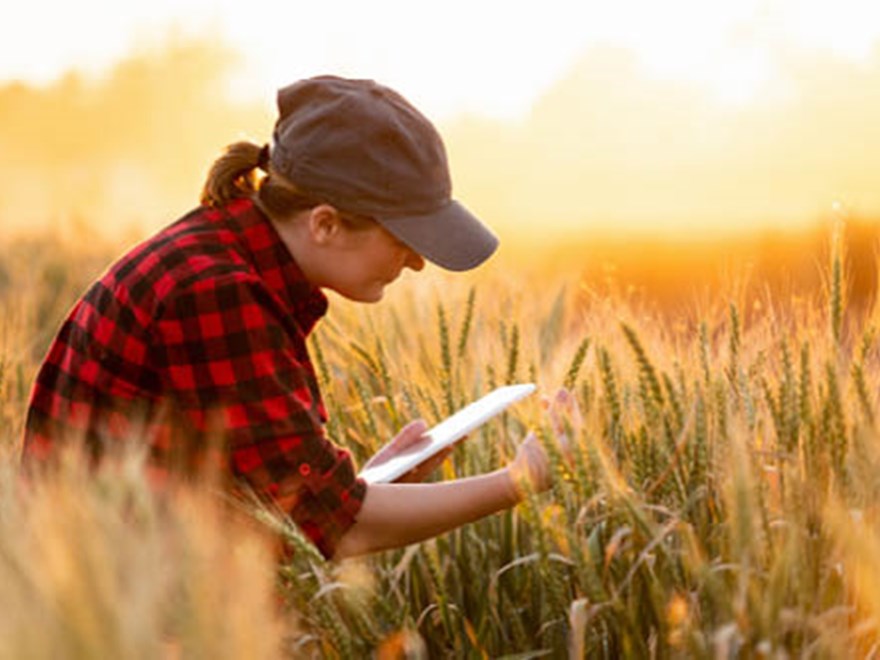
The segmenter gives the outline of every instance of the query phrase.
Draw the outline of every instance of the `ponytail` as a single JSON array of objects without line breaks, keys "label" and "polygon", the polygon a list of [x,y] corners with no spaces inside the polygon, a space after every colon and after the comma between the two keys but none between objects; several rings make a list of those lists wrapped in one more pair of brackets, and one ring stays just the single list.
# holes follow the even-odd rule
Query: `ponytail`
[{"label": "ponytail", "polygon": [[233,199],[252,196],[259,189],[259,178],[256,171],[263,163],[263,148],[251,142],[241,141],[229,145],[224,152],[212,165],[203,188],[200,201],[203,205],[214,206],[222,206]]},{"label": "ponytail", "polygon": [[[239,141],[226,147],[225,152],[212,164],[203,188],[200,201],[203,205],[215,207],[223,206],[234,199],[258,197],[261,206],[272,218],[285,219],[300,211],[315,207],[324,202],[300,190],[291,182],[275,171],[270,162],[268,145],[261,147],[248,141]],[[350,214],[345,214],[340,216],[345,225],[353,230],[365,229],[376,223],[372,218]],[[256,170],[262,170],[266,175],[260,176]]]}]

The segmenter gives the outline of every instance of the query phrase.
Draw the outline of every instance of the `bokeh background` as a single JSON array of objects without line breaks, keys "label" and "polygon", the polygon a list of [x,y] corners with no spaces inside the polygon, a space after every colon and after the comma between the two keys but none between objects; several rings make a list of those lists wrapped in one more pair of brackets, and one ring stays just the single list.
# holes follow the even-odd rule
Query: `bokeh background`
[{"label": "bokeh background", "polygon": [[436,122],[445,137],[453,169],[455,194],[495,228],[504,241],[497,267],[551,268],[580,273],[593,288],[616,286],[680,311],[683,301],[712,295],[721,282],[796,292],[817,287],[832,224],[846,232],[854,303],[871,297],[875,288],[875,219],[880,217],[880,123],[880,10],[872,2],[771,0],[585,3],[560,0],[530,3],[452,1],[430,5],[393,0],[308,3],[164,1],[149,4],[87,0],[75,4],[38,0],[18,5],[0,24],[0,233],[4,237],[38,233],[130,243],[192,208],[207,168],[223,146],[242,137],[263,143],[271,136],[275,89],[298,78],[323,73],[375,78],[400,90]]}]

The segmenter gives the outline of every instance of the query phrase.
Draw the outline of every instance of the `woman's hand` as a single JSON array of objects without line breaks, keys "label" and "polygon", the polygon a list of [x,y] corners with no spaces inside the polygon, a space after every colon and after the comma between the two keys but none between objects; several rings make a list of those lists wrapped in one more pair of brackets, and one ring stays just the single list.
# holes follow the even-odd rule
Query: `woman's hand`
[{"label": "woman's hand", "polygon": [[[510,466],[510,473],[521,497],[524,489],[530,489],[536,492],[543,492],[551,487],[553,476],[548,455],[540,441],[533,433],[529,433],[519,446],[515,457]],[[571,446],[566,430],[570,429],[577,435],[582,425],[582,420],[575,397],[567,389],[559,389],[552,399],[546,397],[543,402],[561,454],[565,460],[571,460]]]},{"label": "woman's hand", "polygon": [[[395,456],[412,451],[417,451],[429,441],[424,434],[429,428],[424,420],[418,419],[409,423],[388,443],[364,465],[363,469],[379,465]],[[408,472],[397,479],[394,483],[420,483],[444,462],[453,450],[453,445],[443,449],[433,456],[427,459]]]},{"label": "woman's hand", "polygon": [[514,459],[508,468],[520,500],[527,491],[542,492],[550,488],[552,477],[549,461],[547,454],[537,437],[533,433],[529,433],[519,445]]}]

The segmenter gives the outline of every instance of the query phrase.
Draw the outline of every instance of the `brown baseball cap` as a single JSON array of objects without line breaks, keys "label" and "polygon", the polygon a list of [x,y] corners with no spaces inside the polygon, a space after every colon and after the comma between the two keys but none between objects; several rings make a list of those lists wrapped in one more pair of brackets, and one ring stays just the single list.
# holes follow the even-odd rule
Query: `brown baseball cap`
[{"label": "brown baseball cap", "polygon": [[460,203],[451,197],[451,183],[445,149],[441,137],[430,121],[397,92],[371,80],[319,76],[296,82],[279,90],[277,98],[279,114],[274,130],[270,158],[273,167],[305,193],[339,207],[343,211],[372,217],[399,239],[425,258],[447,270],[462,271],[477,267],[497,249],[499,239]]}]

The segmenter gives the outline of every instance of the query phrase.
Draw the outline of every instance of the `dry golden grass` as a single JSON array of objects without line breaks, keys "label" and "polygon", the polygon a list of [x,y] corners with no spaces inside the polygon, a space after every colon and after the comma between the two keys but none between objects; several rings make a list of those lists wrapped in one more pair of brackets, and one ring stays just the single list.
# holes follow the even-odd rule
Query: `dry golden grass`
[{"label": "dry golden grass", "polygon": [[[432,270],[398,284],[382,305],[366,308],[335,299],[311,343],[332,420],[327,431],[362,461],[409,419],[421,415],[431,422],[503,382],[534,380],[549,398],[565,383],[573,395],[558,413],[576,448],[571,464],[555,455],[556,485],[517,508],[416,546],[338,565],[325,563],[286,522],[267,510],[254,517],[285,535],[297,551],[275,574],[286,607],[273,603],[272,566],[259,534],[234,522],[204,489],[157,500],[145,486],[134,456],[122,467],[89,478],[75,465],[59,480],[39,481],[22,491],[12,464],[24,405],[21,382],[29,383],[54,325],[93,267],[77,267],[78,252],[35,247],[27,270],[6,268],[9,283],[0,292],[4,323],[0,328],[0,442],[7,450],[0,482],[0,580],[0,646],[0,657],[157,656],[175,639],[185,657],[269,657],[280,654],[323,657],[495,657],[511,654],[596,657],[875,656],[880,644],[880,605],[875,594],[880,566],[880,445],[875,424],[878,380],[877,313],[871,304],[852,306],[846,295],[852,278],[843,251],[823,261],[817,287],[794,298],[775,290],[747,298],[736,281],[677,316],[631,296],[601,291],[557,268],[540,275],[492,266],[476,278],[448,277]],[[444,478],[482,472],[504,463],[529,427],[553,446],[549,410],[535,396],[473,434],[441,471]],[[0,264],[17,258],[7,249]]]},{"label": "dry golden grass", "polygon": [[71,453],[61,472],[52,478],[21,479],[7,462],[3,467],[0,504],[0,578],[4,587],[0,595],[0,658],[155,658],[160,657],[261,658],[280,656],[284,631],[274,589],[273,561],[266,538],[228,513],[207,488],[181,490],[158,497],[147,485],[137,456],[131,455],[121,464],[92,473]]}]

